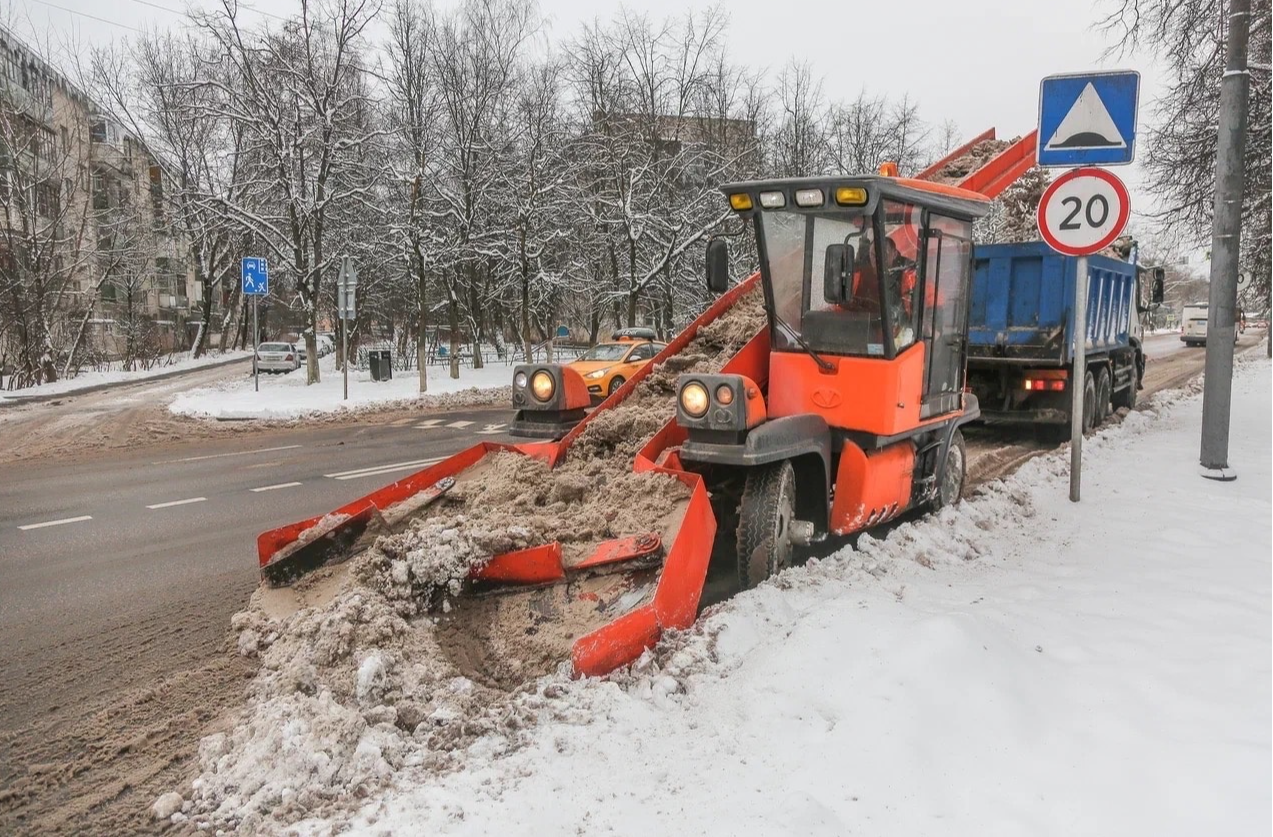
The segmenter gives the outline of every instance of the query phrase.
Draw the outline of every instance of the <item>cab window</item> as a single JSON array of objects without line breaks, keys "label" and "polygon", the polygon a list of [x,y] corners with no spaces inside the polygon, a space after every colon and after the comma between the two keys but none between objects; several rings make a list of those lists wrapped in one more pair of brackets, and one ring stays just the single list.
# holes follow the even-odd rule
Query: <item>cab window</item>
[{"label": "cab window", "polygon": [[637,362],[651,359],[655,353],[652,344],[645,343],[636,346],[626,360],[629,362]]}]

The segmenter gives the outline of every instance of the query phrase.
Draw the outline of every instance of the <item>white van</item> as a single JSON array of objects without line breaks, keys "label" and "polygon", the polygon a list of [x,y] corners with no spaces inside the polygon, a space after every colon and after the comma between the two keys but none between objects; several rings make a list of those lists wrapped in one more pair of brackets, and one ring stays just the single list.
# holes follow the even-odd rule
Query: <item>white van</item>
[{"label": "white van", "polygon": [[1184,341],[1186,346],[1204,346],[1207,342],[1207,302],[1196,302],[1192,305],[1186,305],[1185,310],[1180,313],[1180,339]]},{"label": "white van", "polygon": [[[1181,334],[1180,339],[1188,346],[1198,346],[1206,344],[1208,325],[1209,304],[1205,301],[1184,306],[1181,318]],[[1234,340],[1236,345],[1241,328],[1235,321]]]}]

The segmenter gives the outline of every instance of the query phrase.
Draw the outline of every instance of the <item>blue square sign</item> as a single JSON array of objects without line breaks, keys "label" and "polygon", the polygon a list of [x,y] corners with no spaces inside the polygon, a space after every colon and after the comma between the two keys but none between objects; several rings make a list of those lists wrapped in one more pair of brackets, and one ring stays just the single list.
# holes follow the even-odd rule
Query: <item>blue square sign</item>
[{"label": "blue square sign", "polygon": [[262,258],[244,257],[241,263],[241,282],[242,290],[245,295],[257,295],[261,296],[268,295],[269,284],[268,279],[268,261]]},{"label": "blue square sign", "polygon": [[1046,167],[1069,167],[1091,165],[1119,165],[1131,163],[1134,159],[1140,75],[1135,71],[1112,71],[1048,76],[1041,81],[1040,94],[1037,164]]}]

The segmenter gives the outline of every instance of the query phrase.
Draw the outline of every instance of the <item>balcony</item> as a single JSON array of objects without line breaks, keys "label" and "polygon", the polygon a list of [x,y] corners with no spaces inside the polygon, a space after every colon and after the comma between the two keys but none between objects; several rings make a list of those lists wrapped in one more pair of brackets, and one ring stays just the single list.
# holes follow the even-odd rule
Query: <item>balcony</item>
[{"label": "balcony", "polygon": [[52,127],[54,112],[51,102],[36,95],[24,88],[15,80],[6,79],[0,74],[0,90],[11,103],[16,111],[47,127]]}]

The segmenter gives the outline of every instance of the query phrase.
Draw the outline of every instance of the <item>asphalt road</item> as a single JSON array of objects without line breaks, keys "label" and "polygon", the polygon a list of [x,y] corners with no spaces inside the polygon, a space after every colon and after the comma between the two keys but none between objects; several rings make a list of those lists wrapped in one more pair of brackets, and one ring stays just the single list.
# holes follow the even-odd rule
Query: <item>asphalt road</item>
[{"label": "asphalt road", "polygon": [[[326,512],[480,441],[505,441],[510,410],[499,408],[361,418],[349,424],[320,424],[129,449],[63,461],[30,461],[0,466],[0,672],[0,833],[75,833],[85,822],[79,818],[121,801],[136,811],[177,756],[188,755],[200,729],[176,742],[171,718],[135,717],[158,683],[169,692],[168,714],[179,718],[201,703],[211,715],[241,694],[242,684],[224,652],[230,616],[245,605],[258,580],[254,538],[264,530]],[[48,763],[59,766],[52,776],[39,772]],[[139,738],[156,751],[145,758]],[[120,752],[103,762],[101,751]]]}]

